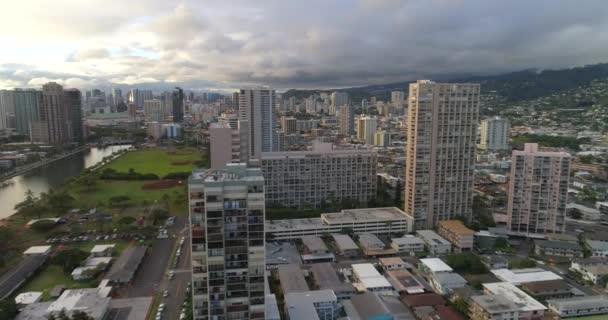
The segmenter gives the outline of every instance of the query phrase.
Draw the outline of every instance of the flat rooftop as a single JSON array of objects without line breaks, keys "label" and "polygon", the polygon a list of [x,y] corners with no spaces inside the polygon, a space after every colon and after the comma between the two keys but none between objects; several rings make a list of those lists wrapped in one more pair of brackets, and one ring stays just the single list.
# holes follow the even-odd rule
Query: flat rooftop
[{"label": "flat rooftop", "polygon": [[298,264],[302,261],[296,245],[292,242],[288,242],[266,241],[265,246],[266,264],[269,265],[292,264]]},{"label": "flat rooftop", "polygon": [[440,236],[435,232],[431,230],[417,230],[416,232],[418,236],[422,238],[423,240],[431,245],[450,245],[451,247],[451,243],[447,241],[447,240]]},{"label": "flat rooftop", "polygon": [[432,272],[434,273],[439,272],[452,272],[453,270],[452,268],[439,258],[422,258],[424,259],[420,259],[420,263],[421,263]]},{"label": "flat rooftop", "polygon": [[337,298],[332,290],[317,290],[315,291],[310,291],[285,294],[285,308],[288,314],[289,320],[314,320],[319,319],[315,306],[316,303],[323,304],[329,302],[337,303]]},{"label": "flat rooftop", "polygon": [[516,305],[517,305],[520,311],[529,311],[546,310],[547,308],[539,302],[511,283],[505,282],[499,282],[495,283],[483,283],[484,290],[491,293],[495,295],[501,295]]},{"label": "flat rooftop", "polygon": [[137,270],[140,264],[146,253],[147,247],[143,246],[131,246],[124,250],[122,254],[114,263],[111,268],[107,273],[106,278],[113,282],[125,283],[130,281]]},{"label": "flat rooftop", "polygon": [[286,265],[279,265],[278,269],[278,273],[281,287],[284,294],[292,293],[297,292],[304,292],[309,291],[309,288],[300,266],[295,264],[288,264]]},{"label": "flat rooftop", "polygon": [[418,237],[414,236],[403,236],[405,237],[396,238],[392,238],[392,242],[398,245],[423,245],[424,241]]},{"label": "flat rooftop", "polygon": [[339,249],[343,251],[346,250],[358,250],[359,248],[355,242],[353,241],[351,237],[345,234],[332,234],[332,236],[335,242]]},{"label": "flat rooftop", "polygon": [[392,286],[385,277],[381,275],[371,263],[363,263],[361,264],[353,264],[352,266],[353,272],[357,277],[361,283],[365,288],[375,288],[392,287]]},{"label": "flat rooftop", "polygon": [[382,207],[380,208],[351,209],[343,210],[337,213],[327,213],[321,214],[321,219],[328,224],[337,224],[362,222],[383,221],[408,220],[414,219],[401,210],[395,207]]},{"label": "flat rooftop", "polygon": [[328,249],[324,242],[320,237],[316,236],[304,236],[300,238],[302,242],[307,249],[312,252],[323,251],[328,251]]},{"label": "flat rooftop", "polygon": [[341,281],[331,263],[316,263],[311,265],[311,271],[313,274],[316,282],[320,289],[324,290],[325,289],[333,290],[334,292],[349,291],[356,291],[352,284]]},{"label": "flat rooftop", "polygon": [[547,300],[547,303],[554,306],[560,310],[586,309],[603,308],[608,308],[608,297],[601,295],[596,295],[592,296],[588,296],[560,299],[553,299]]},{"label": "flat rooftop", "polygon": [[447,220],[443,221],[439,221],[439,227],[442,227],[460,236],[472,236],[476,233],[474,231],[468,228],[464,225],[462,221],[456,220]]},{"label": "flat rooftop", "polygon": [[554,280],[559,280],[563,278],[554,273],[543,269],[537,268],[529,268],[527,269],[495,269],[491,271],[499,280],[517,285],[528,282],[532,282]]}]

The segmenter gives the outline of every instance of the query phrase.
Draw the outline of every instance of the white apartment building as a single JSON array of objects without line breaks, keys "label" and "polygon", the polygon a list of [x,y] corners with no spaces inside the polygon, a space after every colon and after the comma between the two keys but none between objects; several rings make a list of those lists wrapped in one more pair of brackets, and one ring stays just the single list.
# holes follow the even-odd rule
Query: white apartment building
[{"label": "white apartment building", "polygon": [[248,122],[248,129],[249,141],[248,146],[250,159],[259,159],[262,152],[266,152],[279,151],[280,144],[278,134],[278,125],[277,116],[275,108],[275,90],[266,87],[253,89],[241,89],[239,93],[239,120]]},{"label": "white apartment building", "polygon": [[268,206],[280,205],[287,207],[298,207],[306,206],[318,207],[324,202],[332,202],[350,201],[366,205],[376,194],[376,184],[377,152],[368,149],[336,150],[330,143],[314,143],[312,151],[272,152],[261,152],[261,166],[266,185],[266,200]]},{"label": "white apartment building", "polygon": [[433,255],[446,254],[451,252],[451,243],[445,239],[440,236],[432,230],[417,230],[416,235],[422,239],[426,244],[426,246],[430,254]]},{"label": "white apartment building", "polygon": [[392,91],[391,94],[391,103],[396,106],[402,106],[404,102],[404,92],[402,91]]},{"label": "white apartment building", "polygon": [[425,242],[420,238],[415,236],[409,235],[399,238],[392,238],[391,247],[399,253],[406,253],[419,252],[423,251],[425,246]]},{"label": "white apartment building", "polygon": [[284,132],[286,134],[292,134],[297,132],[297,122],[296,118],[283,116],[282,118],[281,116],[281,128]]},{"label": "white apartment building", "polygon": [[480,89],[479,84],[465,83],[436,83],[426,80],[420,80],[409,86],[409,104],[407,132],[405,190],[405,212],[415,217],[418,228],[432,228],[438,221],[449,220],[458,215],[470,217],[472,212],[474,169]]},{"label": "white apartment building", "polygon": [[507,212],[507,224],[511,231],[527,234],[562,233],[565,229],[565,220],[571,157],[567,152],[540,151],[537,144],[526,143],[523,151],[513,151],[510,177]]},{"label": "white apartment building", "polygon": [[491,151],[509,150],[510,148],[509,144],[510,130],[510,123],[508,119],[497,117],[494,118],[482,120],[481,124],[480,133],[481,134],[479,147],[484,150]]},{"label": "white apartment building", "polygon": [[377,118],[370,116],[360,116],[357,120],[357,139],[365,143],[370,145],[374,144],[374,140],[377,129]]},{"label": "white apartment building", "polygon": [[265,319],[265,291],[264,287],[265,271],[264,222],[265,209],[264,200],[264,180],[259,168],[249,168],[244,164],[228,164],[224,170],[210,170],[194,171],[188,182],[191,242],[193,311],[194,320],[219,319]]},{"label": "white apartment building", "polygon": [[400,209],[393,207],[378,208],[350,209],[335,213],[327,213],[321,214],[320,218],[296,219],[289,219],[266,221],[266,231],[269,238],[277,240],[286,240],[299,239],[304,236],[313,235],[321,236],[327,234],[338,234],[348,229],[352,230],[354,234],[362,234],[369,233],[378,234],[409,233],[413,231],[413,219],[407,215]]}]

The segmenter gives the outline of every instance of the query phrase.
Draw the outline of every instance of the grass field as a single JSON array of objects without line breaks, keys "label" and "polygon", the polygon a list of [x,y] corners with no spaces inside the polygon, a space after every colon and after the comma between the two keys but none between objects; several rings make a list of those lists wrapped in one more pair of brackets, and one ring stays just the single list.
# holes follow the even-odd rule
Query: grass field
[{"label": "grass field", "polygon": [[50,291],[57,285],[62,285],[69,289],[74,288],[87,288],[94,287],[97,285],[95,280],[83,281],[76,281],[72,279],[71,275],[65,274],[60,266],[54,265],[48,265],[46,268],[38,273],[25,284],[18,292],[25,292],[34,291],[43,292],[43,299],[47,302],[50,298]]},{"label": "grass field", "polygon": [[140,150],[129,152],[113,161],[105,167],[121,172],[128,172],[131,168],[140,173],[151,173],[156,174],[161,177],[169,173],[176,172],[189,172],[196,168],[194,162],[203,160],[201,153],[194,149],[179,149],[174,153],[169,153],[164,150]]},{"label": "grass field", "polygon": [[157,190],[143,190],[142,187],[146,184],[152,181],[130,181],[108,180],[99,180],[95,188],[90,191],[78,186],[73,186],[69,191],[76,200],[76,204],[83,207],[98,206],[108,206],[108,202],[110,198],[120,196],[128,196],[134,204],[141,205],[145,201],[151,204],[162,201],[163,195],[166,194],[173,198],[178,194],[185,196],[185,183],[180,187]]}]

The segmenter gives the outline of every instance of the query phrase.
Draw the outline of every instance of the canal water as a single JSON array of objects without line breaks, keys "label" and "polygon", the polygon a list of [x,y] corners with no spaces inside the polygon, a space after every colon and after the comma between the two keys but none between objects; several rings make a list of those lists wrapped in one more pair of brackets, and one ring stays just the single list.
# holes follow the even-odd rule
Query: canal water
[{"label": "canal water", "polygon": [[72,177],[77,176],[81,173],[83,169],[90,167],[98,163],[105,157],[110,155],[116,151],[129,148],[130,144],[120,146],[111,146],[103,148],[99,148],[95,147],[62,159],[53,162],[41,167],[4,181],[9,184],[4,187],[0,188],[0,219],[5,218],[15,213],[14,206],[25,199],[25,194],[29,188],[37,195],[50,189],[59,187]]}]

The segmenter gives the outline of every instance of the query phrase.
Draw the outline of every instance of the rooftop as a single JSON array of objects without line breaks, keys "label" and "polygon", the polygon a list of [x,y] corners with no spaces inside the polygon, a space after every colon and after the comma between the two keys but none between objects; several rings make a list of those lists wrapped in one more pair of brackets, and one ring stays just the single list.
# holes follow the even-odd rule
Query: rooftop
[{"label": "rooftop", "polygon": [[222,184],[222,183],[238,181],[263,181],[264,179],[260,168],[250,168],[244,163],[229,163],[224,170],[194,170],[189,180],[190,183],[197,182]]},{"label": "rooftop", "polygon": [[411,295],[406,295],[402,297],[402,301],[411,308],[423,306],[431,306],[444,305],[446,302],[442,296],[435,293],[425,293],[421,294]]},{"label": "rooftop", "polygon": [[353,291],[355,290],[352,284],[341,281],[331,263],[316,263],[311,265],[311,271],[313,274],[316,282],[320,289],[327,289],[335,291],[333,292],[348,291]]},{"label": "rooftop", "polygon": [[392,242],[398,245],[412,245],[416,244],[423,245],[424,241],[418,237],[409,235],[411,236],[406,236],[398,238],[392,238]]},{"label": "rooftop", "polygon": [[302,236],[301,239],[303,243],[307,248],[308,250],[312,252],[323,251],[328,251],[328,249],[325,243],[324,242],[320,237],[316,236]]},{"label": "rooftop", "polygon": [[387,257],[385,258],[379,258],[379,261],[381,265],[385,266],[404,265],[405,263],[405,261],[399,257]]},{"label": "rooftop", "polygon": [[529,292],[534,295],[534,294],[546,292],[567,291],[573,289],[563,280],[549,280],[545,281],[541,281],[524,283],[521,285],[522,289]]},{"label": "rooftop", "polygon": [[309,291],[309,288],[305,278],[299,265],[295,264],[288,264],[284,265],[279,265],[278,269],[278,273],[281,286],[284,294],[292,293],[297,292],[304,292]]},{"label": "rooftop", "polygon": [[332,290],[318,290],[314,291],[310,291],[285,294],[285,307],[290,320],[312,320],[319,319],[316,309],[314,305],[318,303],[329,302],[337,303],[337,298]]},{"label": "rooftop", "polygon": [[114,263],[111,268],[106,275],[106,278],[113,282],[125,283],[130,281],[138,268],[146,252],[147,247],[143,246],[132,246],[125,249],[122,254]]},{"label": "rooftop", "polygon": [[389,296],[369,292],[354,296],[351,300],[354,307],[360,319],[379,319],[381,316],[390,315],[391,319],[398,320],[414,319],[413,316],[406,306],[405,306],[400,302],[398,297],[393,296]]},{"label": "rooftop", "polygon": [[604,308],[608,308],[608,297],[603,295],[596,295],[590,296],[576,297],[564,299],[555,299],[547,300],[547,304],[553,306],[559,310],[584,309]]},{"label": "rooftop", "polygon": [[468,282],[463,277],[456,273],[449,272],[445,272],[443,273],[438,273],[433,275],[433,279],[438,283],[440,284],[453,283],[460,283],[465,284]]},{"label": "rooftop", "polygon": [[355,222],[391,221],[400,220],[410,220],[414,219],[401,210],[395,207],[382,207],[380,208],[348,209],[347,209],[337,213],[327,213],[321,214],[321,219],[328,224],[339,224]]},{"label": "rooftop", "polygon": [[553,280],[558,280],[563,278],[554,273],[538,268],[530,268],[526,269],[495,269],[491,271],[499,280],[517,285],[522,283],[531,282]]},{"label": "rooftop", "polygon": [[332,236],[337,245],[340,250],[355,250],[359,249],[359,248],[355,242],[353,241],[351,237],[345,234],[332,234]]},{"label": "rooftop", "polygon": [[375,235],[370,233],[360,234],[358,240],[364,248],[384,248],[385,246],[384,242],[383,242]]},{"label": "rooftop", "polygon": [[552,240],[537,240],[536,239],[535,244],[541,247],[558,249],[573,250],[583,250],[577,242],[562,241]]},{"label": "rooftop", "polygon": [[451,245],[452,244],[440,236],[435,232],[431,230],[417,230],[416,232],[418,236],[422,238],[424,241],[429,243],[432,245]]},{"label": "rooftop", "polygon": [[50,244],[49,246],[32,246],[22,253],[26,255],[35,254],[45,254],[49,252],[51,248]]},{"label": "rooftop", "polygon": [[482,295],[480,296],[472,296],[471,299],[483,309],[490,313],[509,312],[514,312],[519,310],[518,306],[506,297],[502,295]]},{"label": "rooftop", "polygon": [[422,258],[424,259],[420,259],[420,264],[421,263],[432,272],[434,273],[439,272],[452,272],[453,270],[452,268],[440,259],[438,258]]},{"label": "rooftop", "polygon": [[20,294],[15,297],[15,303],[24,305],[38,302],[42,297],[43,292],[25,292]]},{"label": "rooftop", "polygon": [[527,311],[546,310],[547,308],[539,302],[521,290],[511,283],[505,282],[499,282],[495,283],[483,283],[484,290],[491,293],[495,295],[502,295],[513,303],[518,307],[520,311]]},{"label": "rooftop", "polygon": [[352,264],[353,272],[357,277],[361,283],[365,288],[377,288],[392,287],[392,286],[385,277],[381,275],[371,263],[364,263],[360,264]]},{"label": "rooftop", "polygon": [[474,231],[466,227],[462,221],[458,220],[445,220],[443,221],[439,221],[438,224],[440,228],[444,228],[452,232],[461,236],[472,236],[476,233]]},{"label": "rooftop", "polygon": [[398,291],[405,291],[409,294],[422,293],[424,292],[424,287],[413,277],[411,273],[404,269],[395,269],[386,271],[387,279],[393,286]]},{"label": "rooftop", "polygon": [[113,249],[115,246],[115,244],[107,244],[103,245],[96,245],[91,249],[91,253],[102,253],[106,251],[106,250]]}]

